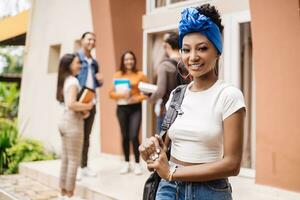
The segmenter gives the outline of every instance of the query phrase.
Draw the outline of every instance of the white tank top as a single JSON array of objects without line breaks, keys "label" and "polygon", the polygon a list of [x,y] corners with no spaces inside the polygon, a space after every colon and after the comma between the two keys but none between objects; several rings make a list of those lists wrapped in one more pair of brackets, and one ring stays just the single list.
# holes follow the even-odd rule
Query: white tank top
[{"label": "white tank top", "polygon": [[[241,108],[245,107],[244,98],[242,92],[235,87],[220,80],[219,80],[212,86],[206,90],[198,92],[193,92],[189,89],[193,82],[188,85],[181,107],[184,114],[178,116],[168,131],[168,135],[172,141],[171,154],[173,157],[181,161],[192,163],[206,163],[216,161],[222,159],[223,155],[223,121],[229,116]],[[171,95],[166,105],[168,109],[170,101],[172,97]]]}]

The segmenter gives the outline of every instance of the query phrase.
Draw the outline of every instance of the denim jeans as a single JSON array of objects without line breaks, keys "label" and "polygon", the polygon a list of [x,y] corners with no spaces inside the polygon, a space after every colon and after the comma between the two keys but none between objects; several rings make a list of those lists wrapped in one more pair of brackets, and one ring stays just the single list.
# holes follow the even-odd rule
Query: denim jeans
[{"label": "denim jeans", "polygon": [[161,114],[163,115],[157,116],[156,131],[157,131],[156,134],[159,134],[162,129],[162,127],[160,126],[162,126],[165,115],[166,114]]},{"label": "denim jeans", "polygon": [[172,181],[170,182],[162,179],[159,185],[156,196],[156,200],[232,200],[232,191],[231,186],[227,178],[222,178],[224,179],[219,179],[210,181],[200,182],[194,182]]}]

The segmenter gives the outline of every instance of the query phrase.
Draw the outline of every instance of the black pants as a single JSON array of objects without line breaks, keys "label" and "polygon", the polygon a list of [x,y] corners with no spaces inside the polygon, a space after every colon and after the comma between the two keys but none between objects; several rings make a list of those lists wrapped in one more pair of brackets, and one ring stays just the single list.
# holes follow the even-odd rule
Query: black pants
[{"label": "black pants", "polygon": [[95,106],[91,109],[89,117],[84,120],[84,136],[82,152],[81,165],[82,168],[87,167],[88,159],[88,153],[90,137],[91,132],[95,116],[96,110],[96,106]]},{"label": "black pants", "polygon": [[139,138],[138,140],[139,131],[141,123],[141,103],[137,103],[139,104],[125,105],[119,105],[117,108],[117,115],[119,122],[122,135],[122,145],[125,158],[125,161],[129,161],[130,149],[130,141],[132,142],[134,151],[135,158],[135,162],[138,163],[139,161],[139,153],[138,149],[139,145]]}]

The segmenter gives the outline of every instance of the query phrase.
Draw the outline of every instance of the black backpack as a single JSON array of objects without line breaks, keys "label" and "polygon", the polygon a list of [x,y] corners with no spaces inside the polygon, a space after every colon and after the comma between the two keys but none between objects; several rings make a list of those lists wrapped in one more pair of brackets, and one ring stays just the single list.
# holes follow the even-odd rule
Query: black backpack
[{"label": "black backpack", "polygon": [[[165,138],[165,136],[168,130],[178,115],[182,115],[183,111],[181,110],[181,106],[187,86],[188,85],[180,85],[173,91],[173,95],[171,100],[170,105],[166,113],[162,126],[162,130],[160,133],[160,137]],[[143,200],[155,200],[156,194],[158,188],[159,182],[160,184],[161,179],[157,172],[153,172],[150,176],[146,181],[144,187],[143,196]],[[170,145],[169,145],[167,153],[168,159],[170,158]]]}]

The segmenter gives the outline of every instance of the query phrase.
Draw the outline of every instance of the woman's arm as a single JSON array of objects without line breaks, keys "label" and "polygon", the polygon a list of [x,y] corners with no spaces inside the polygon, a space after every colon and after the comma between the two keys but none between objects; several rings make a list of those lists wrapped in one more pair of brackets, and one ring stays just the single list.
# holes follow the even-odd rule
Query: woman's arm
[{"label": "woman's arm", "polygon": [[[231,176],[235,176],[239,174],[240,167],[242,155],[243,137],[243,129],[245,110],[246,109],[242,108],[224,120],[224,156],[222,160],[214,162],[197,165],[189,166],[178,168],[172,176],[172,180],[179,181],[190,181],[195,182],[212,180]],[[156,160],[154,162],[148,161],[148,168],[155,168],[158,173],[162,178],[166,179],[169,175],[169,170],[168,161],[165,154],[161,152],[161,156]]]},{"label": "woman's arm", "polygon": [[118,100],[121,99],[125,99],[129,98],[130,94],[129,92],[124,94],[122,93],[118,93],[114,91],[114,88],[112,88],[109,93],[109,97],[112,99]]},{"label": "woman's arm", "polygon": [[[142,101],[148,98],[147,96],[143,94],[140,90],[139,91],[138,89],[139,93],[131,96],[128,100],[129,103],[137,103]],[[142,72],[138,72],[137,76],[139,76],[139,82],[143,82],[148,83],[148,79],[147,78]]]},{"label": "woman's arm", "polygon": [[77,99],[78,89],[76,85],[70,85],[67,91],[67,96],[65,98],[65,103],[67,107],[71,110],[76,111],[87,111],[91,110],[94,104],[92,103],[94,102],[86,103],[82,103],[77,101]]}]

